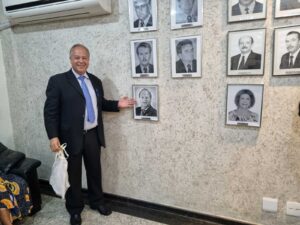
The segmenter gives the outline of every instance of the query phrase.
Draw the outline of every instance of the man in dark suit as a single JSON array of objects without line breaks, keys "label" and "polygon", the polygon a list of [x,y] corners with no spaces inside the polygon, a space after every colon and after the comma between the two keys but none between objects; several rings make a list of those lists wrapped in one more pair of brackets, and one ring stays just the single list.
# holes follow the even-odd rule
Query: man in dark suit
[{"label": "man in dark suit", "polygon": [[262,13],[263,11],[263,4],[255,0],[239,0],[239,3],[236,4],[232,6],[232,16],[242,15],[256,13]]},{"label": "man in dark suit", "polygon": [[134,28],[143,27],[148,27],[153,26],[152,16],[151,11],[151,0],[134,0],[134,6],[136,14],[138,18],[138,19],[134,21]]},{"label": "man in dark suit", "polygon": [[50,143],[50,147],[53,152],[60,152],[60,143],[67,143],[66,149],[69,154],[68,163],[68,171],[70,186],[66,193],[66,208],[70,215],[70,225],[81,224],[81,218],[80,214],[84,206],[81,190],[82,158],[83,158],[86,170],[87,178],[89,203],[91,208],[99,211],[102,215],[107,215],[111,214],[111,210],[104,202],[101,178],[100,152],[101,146],[105,147],[104,133],[102,115],[102,110],[116,112],[121,108],[132,107],[135,103],[134,99],[122,98],[118,101],[105,100],[101,80],[95,76],[87,72],[89,64],[89,50],[84,46],[80,44],[75,44],[70,51],[70,61],[72,68],[66,72],[52,76],[49,80],[46,92],[47,97],[44,108],[44,118],[45,126]]},{"label": "man in dark suit", "polygon": [[254,41],[252,37],[247,35],[248,36],[242,36],[239,40],[239,46],[241,53],[232,57],[231,58],[231,70],[239,70],[256,69],[260,69],[261,67],[261,54],[256,53],[251,50],[253,45]]},{"label": "man in dark suit", "polygon": [[152,58],[152,48],[150,44],[146,42],[143,42],[139,43],[136,49],[136,53],[139,60],[139,65],[136,66],[136,73],[142,73],[146,74],[150,73],[154,73],[154,69],[153,64],[150,63],[150,59]]},{"label": "man in dark suit", "polygon": [[186,39],[179,42],[176,47],[176,51],[179,58],[179,59],[176,63],[176,73],[192,73],[197,72],[197,62],[195,58],[194,60],[194,50],[193,43],[190,39]]},{"label": "man in dark suit", "polygon": [[300,7],[300,1],[298,0],[281,0],[280,3],[280,10],[286,10],[299,9]]},{"label": "man in dark suit", "polygon": [[156,117],[157,115],[157,110],[153,107],[151,106],[152,96],[151,92],[148,89],[144,88],[139,92],[139,97],[141,106],[140,107],[136,107],[136,115],[139,116],[147,116]]},{"label": "man in dark suit", "polygon": [[287,34],[286,38],[285,43],[286,41],[286,47],[288,51],[288,52],[283,55],[281,59],[280,68],[281,69],[285,69],[300,68],[300,53],[299,55],[300,49],[300,33],[297,31],[291,31]]}]

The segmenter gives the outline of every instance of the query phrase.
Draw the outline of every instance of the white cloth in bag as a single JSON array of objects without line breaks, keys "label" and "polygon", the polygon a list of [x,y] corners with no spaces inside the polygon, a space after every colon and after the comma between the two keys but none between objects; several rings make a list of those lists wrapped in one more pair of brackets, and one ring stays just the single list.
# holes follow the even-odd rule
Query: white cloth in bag
[{"label": "white cloth in bag", "polygon": [[49,181],[53,189],[58,196],[61,196],[62,199],[65,199],[65,194],[67,190],[70,186],[68,176],[67,167],[68,169],[68,164],[67,159],[69,156],[66,151],[65,149],[67,145],[66,143],[65,143],[60,146],[62,150],[56,153],[55,158],[54,164],[53,164]]}]

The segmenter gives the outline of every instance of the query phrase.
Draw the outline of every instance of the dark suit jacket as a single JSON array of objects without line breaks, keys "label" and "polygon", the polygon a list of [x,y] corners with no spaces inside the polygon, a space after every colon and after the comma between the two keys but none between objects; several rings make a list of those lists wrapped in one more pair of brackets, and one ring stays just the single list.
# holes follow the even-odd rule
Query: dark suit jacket
[{"label": "dark suit jacket", "polygon": [[300,3],[296,0],[281,0],[280,5],[280,10],[287,10],[296,9],[300,8]]},{"label": "dark suit jacket", "polygon": [[157,110],[151,106],[149,106],[143,115],[142,114],[142,112],[141,107],[137,107],[136,110],[136,115],[138,116],[155,116],[156,118],[157,114]]},{"label": "dark suit jacket", "polygon": [[[245,63],[244,69],[260,69],[261,67],[261,54],[254,53],[252,50],[248,57],[246,62]],[[241,56],[241,54],[238,54],[238,55],[231,57],[231,70],[237,70],[238,68],[239,60]]]},{"label": "dark suit jacket", "polygon": [[[52,76],[49,80],[46,92],[47,97],[44,108],[44,121],[47,133],[49,139],[56,137],[59,137],[61,143],[67,143],[68,147],[66,148],[69,154],[78,154],[82,150],[84,125],[85,109],[86,105],[84,96],[81,88],[72,70]],[[105,99],[101,80],[89,73],[88,74],[96,94],[98,111],[98,137],[101,145],[105,147],[104,133],[102,115],[102,110],[107,111],[119,111],[118,106],[118,101],[110,101]]]},{"label": "dark suit jacket", "polygon": [[[153,15],[151,15],[145,27],[149,27],[153,25],[152,16]],[[139,26],[139,19],[138,19],[134,21],[134,28],[140,27]]]},{"label": "dark suit jacket", "polygon": [[[149,64],[149,68],[148,66],[149,70],[148,73],[154,73],[154,68],[152,64]],[[137,66],[136,67],[136,73],[145,73],[141,70],[141,66],[139,65]]]},{"label": "dark suit jacket", "polygon": [[[283,58],[281,58],[280,69],[287,69],[291,68],[289,66],[289,53],[285,53],[282,57]],[[300,51],[296,57],[294,64],[292,68],[300,68]]]},{"label": "dark suit jacket", "polygon": [[[184,65],[184,64],[181,59],[177,61],[176,64],[176,73],[189,73],[186,70],[185,66]],[[197,72],[197,61],[194,59],[192,62],[192,72]]]},{"label": "dark suit jacket", "polygon": [[[232,16],[242,15],[241,11],[240,10],[239,3],[238,3],[232,6]],[[253,13],[261,13],[263,10],[263,4],[258,2],[255,2],[254,9],[253,8]]]}]

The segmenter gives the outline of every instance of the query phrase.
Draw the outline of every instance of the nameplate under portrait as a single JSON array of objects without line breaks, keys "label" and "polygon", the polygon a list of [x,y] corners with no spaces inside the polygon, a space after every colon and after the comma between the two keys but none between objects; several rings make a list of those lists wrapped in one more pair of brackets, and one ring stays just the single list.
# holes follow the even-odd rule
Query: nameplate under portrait
[{"label": "nameplate under portrait", "polygon": [[195,27],[202,26],[203,24],[203,0],[171,0],[171,29],[177,29]]},{"label": "nameplate under portrait", "polygon": [[276,0],[275,13],[275,18],[285,17],[298,16],[300,15],[300,0]]},{"label": "nameplate under portrait", "polygon": [[277,28],[274,29],[274,38],[273,59],[273,76],[281,76],[300,75],[300,25],[296,25],[298,26],[293,26]]},{"label": "nameplate under portrait", "polygon": [[133,108],[134,119],[139,120],[143,120],[158,121],[158,86],[156,85],[133,85],[132,88],[133,94],[133,98],[136,99],[136,103]]},{"label": "nameplate under portrait", "polygon": [[141,32],[157,30],[157,0],[128,0],[129,14],[130,32]]},{"label": "nameplate under portrait", "polygon": [[227,84],[227,90],[226,125],[246,126],[257,127],[261,126],[262,109],[263,99],[263,88],[264,88],[262,84]]},{"label": "nameplate under portrait", "polygon": [[232,31],[228,32],[228,45],[227,68],[227,74],[230,76],[253,76],[258,75],[262,76],[264,73],[265,39],[265,29],[250,29],[252,30]]},{"label": "nameplate under portrait", "polygon": [[254,20],[261,19],[265,19],[266,17],[266,0],[228,0],[228,22],[236,22]]},{"label": "nameplate under portrait", "polygon": [[172,73],[172,78],[189,77],[201,77],[201,73],[202,67],[201,69],[202,51],[202,36],[191,36],[175,38],[171,39]]},{"label": "nameplate under portrait", "polygon": [[130,42],[131,48],[131,53],[132,73],[132,77],[137,78],[157,77],[157,50],[156,39],[144,39],[142,40],[134,40]]}]

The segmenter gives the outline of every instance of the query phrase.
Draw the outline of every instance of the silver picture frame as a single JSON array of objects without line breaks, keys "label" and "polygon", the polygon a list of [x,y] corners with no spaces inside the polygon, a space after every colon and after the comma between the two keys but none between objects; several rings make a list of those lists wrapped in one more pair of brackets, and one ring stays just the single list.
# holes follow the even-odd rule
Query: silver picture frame
[{"label": "silver picture frame", "polygon": [[264,84],[228,84],[227,87],[226,113],[226,120],[225,124],[228,125],[240,126],[257,127],[261,127],[263,102],[263,98]]},{"label": "silver picture frame", "polygon": [[265,19],[266,17],[266,0],[255,0],[251,1],[247,0],[228,0],[228,22],[237,22],[253,20],[261,19]]},{"label": "silver picture frame", "polygon": [[275,18],[288,17],[295,16],[299,16],[300,14],[300,1],[296,0],[276,0],[275,11]]},{"label": "silver picture frame", "polygon": [[130,33],[131,32],[141,32],[157,30],[157,0],[128,0],[129,14]]},{"label": "silver picture frame", "polygon": [[171,0],[171,29],[178,29],[194,27],[198,27],[203,25],[203,0]]},{"label": "silver picture frame", "polygon": [[157,55],[157,40],[155,39],[141,39],[139,40],[133,40],[130,42],[131,50],[132,77],[135,78],[157,77],[158,76]]},{"label": "silver picture frame", "polygon": [[202,38],[201,34],[196,36],[191,36],[172,38],[171,41],[171,46],[172,76],[173,78],[192,77],[202,77]]},{"label": "silver picture frame", "polygon": [[274,33],[273,62],[273,76],[279,76],[300,75],[300,25],[295,25],[297,26],[279,27],[274,29]]},{"label": "silver picture frame", "polygon": [[136,98],[136,103],[133,108],[133,111],[134,119],[139,120],[143,120],[158,121],[159,110],[158,107],[159,107],[158,100],[158,85],[132,85],[133,97],[135,100]]},{"label": "silver picture frame", "polygon": [[266,33],[266,29],[252,29],[248,30],[228,31],[228,43],[227,66],[227,75],[232,76],[240,76],[244,75],[249,76],[262,76],[264,73],[265,49]]}]

